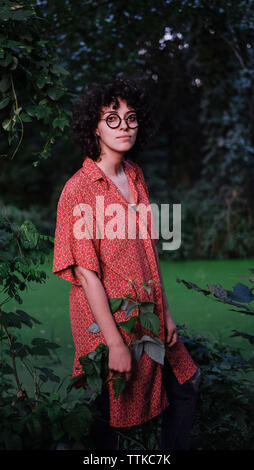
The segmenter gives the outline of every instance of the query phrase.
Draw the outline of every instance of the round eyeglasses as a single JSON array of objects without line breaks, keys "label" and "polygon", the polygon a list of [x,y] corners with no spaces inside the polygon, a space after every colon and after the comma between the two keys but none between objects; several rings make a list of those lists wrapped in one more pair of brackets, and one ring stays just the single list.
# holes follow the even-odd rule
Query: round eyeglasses
[{"label": "round eyeglasses", "polygon": [[[107,124],[110,128],[115,128],[119,127],[122,121],[122,118],[116,113],[112,114],[110,114],[105,118],[99,119],[101,120],[105,120]],[[136,114],[131,114],[125,119],[124,119],[126,123],[129,128],[134,129],[138,127],[138,122]]]}]

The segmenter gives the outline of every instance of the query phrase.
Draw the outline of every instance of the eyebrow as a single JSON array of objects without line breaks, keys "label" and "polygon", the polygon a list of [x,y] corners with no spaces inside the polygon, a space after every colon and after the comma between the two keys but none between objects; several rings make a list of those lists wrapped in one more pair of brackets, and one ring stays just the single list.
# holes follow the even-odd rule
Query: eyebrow
[{"label": "eyebrow", "polygon": [[[110,110],[103,113],[104,116],[106,113],[117,113],[117,111],[115,110]],[[125,113],[125,115],[129,113],[130,112],[137,112],[133,109],[129,110]]]}]

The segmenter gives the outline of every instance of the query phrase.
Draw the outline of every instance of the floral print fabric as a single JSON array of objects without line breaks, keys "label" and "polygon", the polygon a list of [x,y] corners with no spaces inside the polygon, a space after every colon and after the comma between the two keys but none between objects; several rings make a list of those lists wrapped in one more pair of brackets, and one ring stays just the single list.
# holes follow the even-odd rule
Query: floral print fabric
[{"label": "floral print fabric", "polygon": [[[79,280],[75,277],[73,266],[79,265],[96,272],[102,283],[108,297],[121,297],[130,293],[132,299],[136,299],[136,292],[129,280],[134,281],[141,301],[148,300],[157,302],[154,311],[158,315],[160,322],[159,337],[165,343],[165,332],[162,294],[159,273],[156,259],[155,248],[158,238],[153,238],[151,212],[147,217],[147,229],[134,208],[130,206],[116,185],[104,173],[91,158],[86,157],[81,168],[68,180],[63,189],[58,202],[55,236],[53,271],[56,275],[72,283],[69,301],[71,328],[75,347],[75,355],[73,369],[73,378],[83,373],[78,357],[93,351],[102,341],[106,345],[102,332],[93,333],[86,330],[95,320]],[[124,391],[117,399],[114,395],[111,380],[108,384],[110,403],[110,425],[116,427],[126,427],[141,424],[160,414],[169,404],[162,382],[162,365],[155,362],[144,351],[139,361],[134,360],[132,375]],[[166,356],[180,385],[193,376],[197,368],[183,343],[179,339],[172,348],[166,347]],[[149,194],[142,170],[139,165],[124,158],[123,166],[131,190],[135,198],[135,205],[142,203],[149,207]],[[122,229],[126,236],[122,238],[98,238],[101,229],[100,222],[103,218],[104,225],[109,224],[113,216],[106,211],[107,205],[119,203],[123,209]],[[75,228],[84,229],[88,206],[92,209],[93,220],[91,237],[75,237]],[[123,222],[127,220],[128,210],[145,237],[128,238],[128,224]],[[116,322],[125,321],[125,310],[119,309],[114,315]],[[151,332],[140,326],[134,339],[139,339],[146,334],[153,336]],[[105,202],[100,217],[96,219],[96,207],[98,210],[98,200]],[[126,344],[130,341],[130,334],[123,329],[119,329]],[[142,283],[151,280],[157,281],[157,283],[150,283],[151,291],[147,292]],[[136,308],[129,318],[137,314]]]}]

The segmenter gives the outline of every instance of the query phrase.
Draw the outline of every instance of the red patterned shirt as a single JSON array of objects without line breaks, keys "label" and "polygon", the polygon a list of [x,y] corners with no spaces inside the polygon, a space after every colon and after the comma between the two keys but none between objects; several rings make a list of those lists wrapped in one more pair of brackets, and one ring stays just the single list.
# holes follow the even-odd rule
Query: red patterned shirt
[{"label": "red patterned shirt", "polygon": [[[102,342],[106,344],[102,332],[94,333],[87,330],[95,320],[80,282],[75,276],[73,266],[78,265],[96,272],[103,285],[108,298],[116,298],[131,294],[131,299],[136,299],[136,292],[130,280],[134,281],[139,294],[139,301],[156,301],[154,312],[160,319],[159,338],[165,343],[166,335],[163,311],[163,301],[155,250],[158,239],[151,230],[151,212],[147,212],[147,224],[144,230],[144,224],[139,222],[140,216],[128,203],[116,185],[98,166],[91,158],[86,157],[82,166],[65,184],[58,203],[55,237],[53,273],[72,283],[69,302],[72,333],[75,346],[75,354],[73,370],[73,378],[83,373],[79,360],[80,357],[92,351]],[[139,360],[134,361],[131,378],[122,394],[115,399],[112,381],[108,382],[110,402],[110,425],[116,427],[126,427],[141,424],[160,414],[169,404],[162,381],[162,365],[152,358],[144,351]],[[186,348],[179,338],[177,342],[172,348],[166,347],[166,356],[180,385],[193,376],[197,368]],[[148,190],[142,170],[137,164],[127,159],[123,159],[123,167],[137,205],[141,203],[150,206]],[[118,203],[123,209],[123,216],[118,224],[125,236],[113,239],[101,234],[96,217],[96,209],[98,210],[98,201],[104,204],[101,214],[105,227],[112,222],[112,213],[107,212],[107,206]],[[128,225],[127,220],[128,210],[134,218],[137,229],[144,233],[144,237],[128,237]],[[88,219],[92,221],[90,238],[77,235]],[[154,336],[151,332],[140,325],[134,339],[139,339],[144,335]],[[114,315],[116,322],[126,321],[125,311],[120,308]],[[130,341],[131,336],[126,330],[120,329],[121,335],[126,343]],[[143,287],[143,283],[150,280],[158,281],[150,284],[150,292]],[[128,318],[137,314],[136,308]]]}]

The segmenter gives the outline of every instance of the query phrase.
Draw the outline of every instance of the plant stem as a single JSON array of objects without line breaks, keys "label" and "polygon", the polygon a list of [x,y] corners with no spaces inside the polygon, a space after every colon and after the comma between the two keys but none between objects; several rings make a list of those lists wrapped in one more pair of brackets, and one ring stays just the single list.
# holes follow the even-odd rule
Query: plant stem
[{"label": "plant stem", "polygon": [[21,383],[18,376],[16,364],[16,358],[15,354],[12,349],[13,343],[12,339],[6,327],[4,326],[3,328],[7,336],[10,346],[11,355],[12,359],[13,369],[14,376],[17,384],[18,390],[20,392],[22,392],[22,388]]},{"label": "plant stem", "polygon": [[[11,159],[13,159],[19,148],[23,139],[24,132],[24,128],[22,120],[19,115],[18,113],[17,116],[20,122],[21,126],[21,136],[17,146],[13,153],[11,157]],[[11,81],[13,94],[15,102],[15,107],[17,111],[18,109],[18,103],[17,96],[15,90],[12,74],[10,74]]]},{"label": "plant stem", "polygon": [[17,237],[16,238],[19,250],[20,255],[23,256],[23,252],[21,246]]},{"label": "plant stem", "polygon": [[38,396],[37,379],[36,370],[34,367],[33,371],[34,385],[34,390],[35,404],[35,408],[37,408],[39,403],[38,402]]}]

